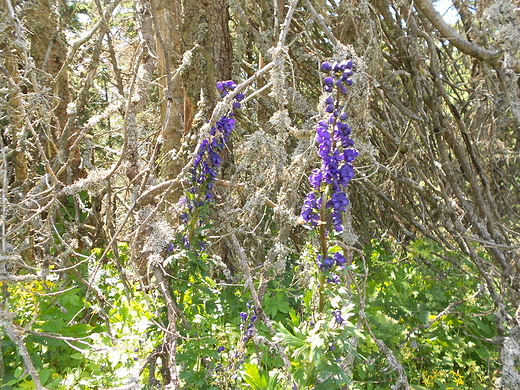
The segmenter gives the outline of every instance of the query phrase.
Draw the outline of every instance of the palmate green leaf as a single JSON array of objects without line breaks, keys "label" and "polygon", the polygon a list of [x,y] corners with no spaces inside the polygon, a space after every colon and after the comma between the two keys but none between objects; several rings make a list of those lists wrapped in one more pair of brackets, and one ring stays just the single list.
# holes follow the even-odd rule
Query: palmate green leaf
[{"label": "palmate green leaf", "polygon": [[280,340],[286,345],[294,348],[294,349],[291,355],[295,358],[299,358],[303,355],[307,360],[309,360],[312,349],[311,343],[309,341],[307,335],[302,333],[298,328],[294,327],[295,333],[294,335],[288,330],[280,323],[275,323],[275,327],[278,331],[275,336]]},{"label": "palmate green leaf", "polygon": [[246,363],[244,365],[245,370],[244,377],[245,382],[250,385],[253,389],[258,390],[268,390],[268,382],[266,376],[260,373],[258,366],[252,364]]},{"label": "palmate green leaf", "polygon": [[309,348],[309,360],[312,361],[318,361],[321,359],[322,353],[322,349],[321,349],[324,345],[324,340],[321,334],[317,333],[313,333],[306,337],[307,348]]},{"label": "palmate green leaf", "polygon": [[295,336],[280,323],[274,323],[274,327],[277,329],[276,337],[283,342],[283,343],[293,347],[300,347],[306,344],[306,336],[297,330],[299,328],[293,328],[297,331]]}]

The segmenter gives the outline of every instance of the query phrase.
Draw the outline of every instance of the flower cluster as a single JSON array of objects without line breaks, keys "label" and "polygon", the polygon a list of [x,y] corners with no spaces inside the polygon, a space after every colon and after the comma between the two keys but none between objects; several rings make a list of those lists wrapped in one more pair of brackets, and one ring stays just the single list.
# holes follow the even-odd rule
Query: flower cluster
[{"label": "flower cluster", "polygon": [[334,310],[332,313],[334,317],[337,324],[340,325],[345,325],[345,321],[342,317],[341,315],[341,311],[339,310]]},{"label": "flower cluster", "polygon": [[[250,300],[246,305],[246,311],[240,312],[239,315],[241,320],[240,329],[242,336],[241,341],[236,347],[229,350],[228,357],[228,363],[225,367],[220,363],[216,365],[215,372],[226,373],[231,379],[235,380],[237,376],[237,372],[239,368],[246,360],[246,347],[248,342],[253,337],[255,325],[257,321],[256,309]],[[223,346],[219,346],[216,352],[220,354],[227,349]]]},{"label": "flower cluster", "polygon": [[347,122],[348,115],[342,112],[341,99],[347,92],[347,87],[352,85],[352,61],[348,60],[337,63],[324,62],[321,69],[329,75],[323,79],[324,91],[330,94],[325,101],[325,110],[329,115],[328,120],[319,122],[316,131],[316,141],[318,145],[318,154],[321,160],[321,167],[313,171],[309,178],[313,191],[308,194],[303,205],[301,215],[304,222],[314,226],[326,222],[321,220],[320,210],[324,201],[325,207],[330,213],[334,230],[340,233],[343,229],[341,218],[341,213],[345,211],[349,201],[344,190],[354,175],[354,168],[352,163],[358,155],[358,151],[354,147],[354,142],[350,137],[351,129]]},{"label": "flower cluster", "polygon": [[[196,210],[214,199],[213,192],[214,183],[220,166],[222,161],[221,154],[235,126],[234,112],[231,110],[217,121],[215,125],[211,126],[208,136],[200,144],[192,166],[189,172],[190,185],[187,195],[181,199],[180,203],[185,205],[186,211],[180,215],[180,219],[184,224],[188,224],[190,217]],[[219,82],[216,86],[222,97],[235,90],[236,85],[232,80]],[[233,109],[237,109],[241,107],[241,102],[244,98],[244,94],[238,93],[234,98]],[[189,241],[191,237],[186,236],[183,238],[186,248],[190,245]]]},{"label": "flower cluster", "polygon": [[346,263],[346,258],[339,252],[333,253],[333,257],[329,256],[325,257],[324,258],[320,255],[317,256],[317,263],[319,268],[323,270],[332,270],[334,266],[343,267]]},{"label": "flower cluster", "polygon": [[[240,315],[242,322],[240,326],[240,330],[241,330],[243,334],[242,341],[245,345],[252,338],[253,334],[253,328],[255,323],[257,319],[257,315],[256,314],[252,314],[249,320],[250,321],[247,321],[248,317],[248,313],[244,312],[241,312]],[[254,313],[255,309],[252,305],[250,301],[246,306],[250,309],[252,308],[252,309]]]},{"label": "flower cluster", "polygon": [[[216,86],[219,91],[221,95],[221,97],[225,97],[229,93],[235,90],[236,86],[236,84],[231,80],[227,81],[217,82]],[[237,109],[241,107],[241,106],[240,102],[244,99],[245,95],[241,93],[239,93],[235,96],[235,100],[233,103],[233,109]]]},{"label": "flower cluster", "polygon": [[[209,137],[203,140],[200,145],[192,167],[190,171],[192,187],[190,189],[191,194],[198,194],[199,191],[204,191],[205,201],[209,201],[213,200],[212,189],[217,172],[222,160],[219,154],[224,148],[235,125],[234,113],[231,110],[228,114],[220,118],[215,125],[211,127]],[[223,98],[235,89],[236,85],[232,80],[226,81],[218,82],[216,86]],[[234,98],[233,109],[237,109],[241,107],[241,102],[244,98],[244,94],[238,93]],[[204,202],[199,199],[199,203]],[[200,206],[200,204],[195,204],[195,206]]]}]

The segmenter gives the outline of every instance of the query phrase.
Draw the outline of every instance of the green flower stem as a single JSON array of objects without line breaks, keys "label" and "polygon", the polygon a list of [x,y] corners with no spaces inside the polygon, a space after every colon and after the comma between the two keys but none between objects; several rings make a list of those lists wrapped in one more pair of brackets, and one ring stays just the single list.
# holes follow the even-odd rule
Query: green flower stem
[{"label": "green flower stem", "polygon": [[190,243],[193,241],[192,240],[194,233],[195,227],[198,220],[199,209],[198,207],[194,207],[194,210],[191,218],[188,235],[187,234],[188,242]]},{"label": "green flower stem", "polygon": [[328,195],[331,187],[327,185],[324,190],[322,195],[320,213],[319,231],[320,239],[320,243],[321,253],[323,257],[327,257],[328,253],[327,226],[326,214],[327,204]]},{"label": "green flower stem", "polygon": [[[321,252],[323,259],[328,256],[328,246],[327,233],[326,208],[327,200],[330,189],[329,184],[324,189],[321,201],[320,216],[319,230],[320,240],[320,244]],[[323,313],[325,303],[324,288],[326,279],[325,275],[321,275],[319,283],[319,303],[318,312]]]}]

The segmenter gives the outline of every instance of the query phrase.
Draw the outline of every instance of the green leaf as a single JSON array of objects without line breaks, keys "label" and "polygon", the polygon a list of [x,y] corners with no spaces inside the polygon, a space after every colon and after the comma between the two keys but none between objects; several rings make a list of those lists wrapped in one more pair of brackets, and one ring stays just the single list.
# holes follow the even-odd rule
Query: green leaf
[{"label": "green leaf", "polygon": [[245,371],[244,375],[244,379],[253,389],[258,390],[267,390],[268,383],[266,376],[261,374],[257,366],[249,363],[244,364]]},{"label": "green leaf", "polygon": [[278,379],[279,373],[277,372],[273,372],[275,373],[270,372],[269,374],[268,383],[268,388],[269,390],[273,390],[279,388],[279,383]]},{"label": "green leaf", "polygon": [[16,368],[14,372],[14,377],[16,378],[20,378],[21,374],[22,376],[23,371],[23,367],[20,366]]},{"label": "green leaf", "polygon": [[306,308],[310,310],[311,304],[313,293],[313,291],[309,289],[305,294],[303,298],[303,302],[304,302]]},{"label": "green leaf", "polygon": [[291,320],[291,322],[293,326],[296,326],[300,325],[300,317],[297,315],[295,310],[293,309],[291,309],[289,313]]},{"label": "green leaf", "polygon": [[39,378],[42,384],[45,385],[48,381],[52,373],[50,369],[46,368],[43,368],[39,373]]}]

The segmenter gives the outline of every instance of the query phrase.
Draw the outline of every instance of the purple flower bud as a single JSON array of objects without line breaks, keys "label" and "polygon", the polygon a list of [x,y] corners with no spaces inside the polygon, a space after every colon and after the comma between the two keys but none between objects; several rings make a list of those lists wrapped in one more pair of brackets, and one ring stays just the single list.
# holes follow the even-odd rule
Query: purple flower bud
[{"label": "purple flower bud", "polygon": [[317,189],[320,187],[322,180],[322,173],[320,170],[316,169],[315,169],[309,178],[310,183],[313,187],[313,188]]},{"label": "purple flower bud", "polygon": [[242,321],[246,321],[248,315],[246,314],[248,313],[242,312],[239,314],[242,320]]},{"label": "purple flower bud", "polygon": [[323,62],[321,66],[321,69],[324,71],[328,72],[332,70],[332,64],[329,62]]},{"label": "purple flower bud", "polygon": [[353,166],[349,163],[345,163],[339,170],[339,176],[340,178],[339,183],[344,186],[348,185],[349,181],[354,177],[354,170]]},{"label": "purple flower bud", "polygon": [[358,157],[359,153],[357,149],[353,148],[348,148],[344,149],[344,158],[346,162],[351,162],[355,160]]},{"label": "purple flower bud", "polygon": [[348,66],[348,61],[344,60],[339,64],[339,69],[341,70],[345,70]]},{"label": "purple flower bud", "polygon": [[323,81],[324,85],[327,86],[332,87],[334,84],[334,78],[330,76],[328,77],[326,77]]},{"label": "purple flower bud", "polygon": [[224,351],[225,349],[225,347],[224,346],[220,346],[217,350],[218,353],[220,353]]},{"label": "purple flower bud", "polygon": [[325,101],[325,102],[327,105],[334,104],[334,100],[330,95]]},{"label": "purple flower bud", "polygon": [[236,88],[236,84],[231,80],[228,80],[226,83],[226,87],[230,90],[234,90]]},{"label": "purple flower bud", "polygon": [[346,259],[341,253],[337,252],[334,255],[335,260],[337,265],[340,266],[342,266],[346,264]]},{"label": "purple flower bud", "polygon": [[346,78],[352,76],[353,74],[353,73],[352,69],[346,69],[343,73],[342,77]]},{"label": "purple flower bud", "polygon": [[334,230],[339,233],[343,231],[343,227],[341,217],[341,213],[338,211],[333,211],[331,214],[332,222],[334,226]]},{"label": "purple flower bud", "polygon": [[334,274],[330,276],[332,277],[327,278],[327,282],[333,284],[339,284],[341,281],[340,277],[338,275]]},{"label": "purple flower bud", "polygon": [[327,202],[327,206],[331,207],[336,211],[345,211],[349,203],[348,199],[345,193],[341,191],[337,192],[334,192],[331,196],[330,200]]},{"label": "purple flower bud", "polygon": [[333,316],[334,316],[337,323],[341,325],[343,324],[345,320],[341,317],[341,311],[339,310],[334,310],[333,312]]},{"label": "purple flower bud", "polygon": [[322,261],[323,266],[327,269],[330,269],[334,264],[334,259],[333,259],[330,257],[325,257]]}]

